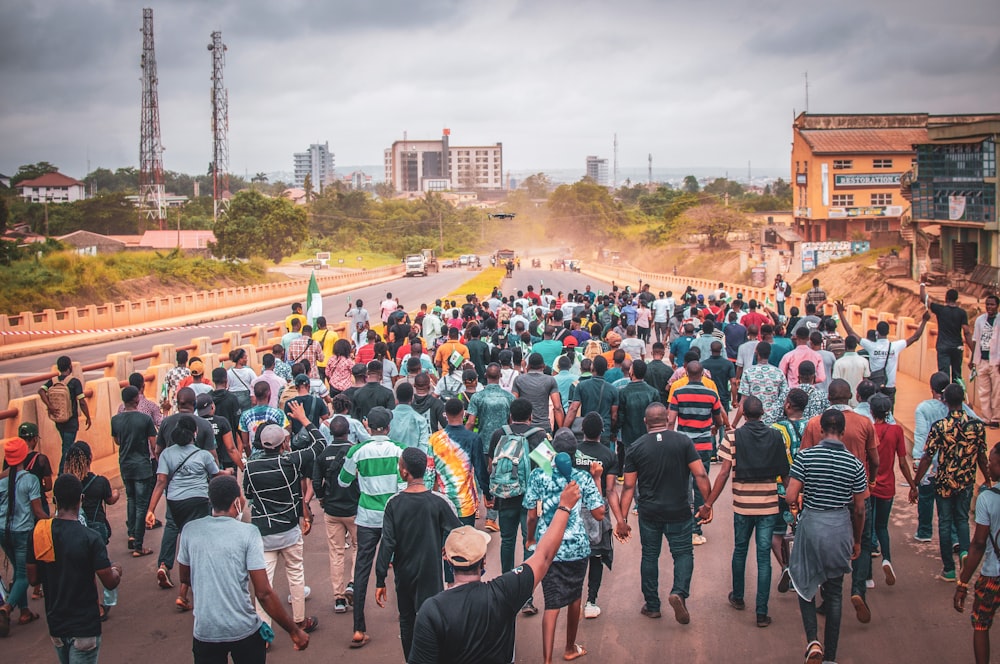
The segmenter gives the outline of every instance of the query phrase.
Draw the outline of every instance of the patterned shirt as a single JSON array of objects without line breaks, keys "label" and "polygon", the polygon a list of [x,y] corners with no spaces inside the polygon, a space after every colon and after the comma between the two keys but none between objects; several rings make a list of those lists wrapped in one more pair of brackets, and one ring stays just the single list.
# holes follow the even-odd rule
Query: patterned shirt
[{"label": "patterned shirt", "polygon": [[402,482],[398,472],[398,465],[404,446],[389,440],[387,436],[379,435],[366,442],[357,444],[349,450],[338,478],[338,484],[344,488],[350,487],[356,476],[360,493],[358,509],[355,521],[356,525],[370,528],[381,529],[385,506],[389,499],[399,491]]},{"label": "patterned shirt", "polygon": [[[160,406],[140,393],[139,398],[138,406],[136,410],[149,416],[153,421],[155,427],[159,428],[163,415]],[[124,404],[120,404],[117,411],[118,414],[125,412]]]},{"label": "patterned shirt", "polygon": [[289,345],[286,354],[286,356],[293,365],[303,359],[308,361],[310,365],[309,377],[314,379],[319,378],[318,368],[318,363],[324,360],[322,346],[311,338],[300,336],[292,341]]},{"label": "patterned shirt", "polygon": [[805,409],[803,413],[803,419],[807,420],[817,415],[821,415],[824,411],[830,407],[827,391],[817,384],[799,384],[798,388],[806,392],[809,398]]},{"label": "patterned shirt", "polygon": [[[732,484],[733,506],[734,513],[749,516],[762,516],[775,515],[779,513],[779,508],[776,477],[769,480],[737,480],[734,473]],[[724,437],[718,448],[718,458],[722,461],[730,461],[734,470],[736,469],[736,440]],[[774,433],[768,433],[770,437]]]},{"label": "patterned shirt", "polygon": [[430,438],[430,453],[428,457],[428,471],[434,470],[425,476],[425,483],[430,483],[433,479],[433,488],[448,498],[461,518],[476,515],[479,505],[479,488],[488,493],[489,487],[489,480],[486,468],[482,442],[479,435],[468,431],[462,425],[451,425],[432,434]]},{"label": "patterned shirt", "polygon": [[864,466],[840,441],[825,440],[816,446],[803,450],[796,456],[790,471],[790,477],[799,480],[803,485],[803,505],[809,509],[823,510],[842,509],[852,502],[853,495],[863,493],[867,490],[867,478]]},{"label": "patterned shirt", "polygon": [[778,368],[768,364],[745,367],[740,383],[739,394],[746,396],[754,396],[760,399],[764,408],[764,414],[761,420],[766,424],[773,424],[784,417],[783,406],[789,388],[783,374]]},{"label": "patterned shirt", "polygon": [[484,442],[489,441],[495,431],[508,423],[510,405],[513,400],[513,395],[496,384],[487,384],[485,388],[473,394],[467,410],[470,415],[476,416],[477,429]]},{"label": "patterned shirt", "polygon": [[792,463],[800,448],[803,433],[808,421],[805,417],[798,420],[793,420],[783,419],[771,425],[774,428],[781,434],[785,444],[789,462]]},{"label": "patterned shirt", "polygon": [[276,358],[273,370],[273,373],[282,379],[287,383],[291,383],[293,379],[290,365],[285,361]]},{"label": "patterned shirt", "polygon": [[924,454],[929,455],[940,453],[935,487],[939,496],[946,498],[973,485],[976,478],[976,464],[980,454],[985,456],[987,452],[985,427],[982,421],[970,418],[964,411],[953,411],[943,419],[933,424],[929,433]]},{"label": "patterned shirt", "polygon": [[176,400],[176,394],[180,381],[191,375],[190,370],[186,367],[177,366],[168,371],[165,377],[166,395],[170,402],[172,410],[176,412],[177,405]]},{"label": "patterned shirt", "polygon": [[244,411],[240,417],[238,428],[239,432],[248,434],[250,443],[252,444],[258,427],[265,424],[275,424],[284,428],[288,429],[290,425],[289,421],[283,411],[273,407],[258,405]]},{"label": "patterned shirt", "polygon": [[[591,553],[590,541],[581,516],[581,509],[593,510],[603,506],[603,499],[591,476],[587,473],[575,468],[571,474],[571,480],[576,481],[581,490],[581,500],[572,508],[562,541],[554,560],[562,562],[582,560],[588,558]],[[533,511],[541,501],[541,513],[538,519],[535,537],[536,542],[543,537],[558,508],[561,494],[568,482],[559,472],[548,474],[543,469],[536,469],[531,472],[522,507]]]}]

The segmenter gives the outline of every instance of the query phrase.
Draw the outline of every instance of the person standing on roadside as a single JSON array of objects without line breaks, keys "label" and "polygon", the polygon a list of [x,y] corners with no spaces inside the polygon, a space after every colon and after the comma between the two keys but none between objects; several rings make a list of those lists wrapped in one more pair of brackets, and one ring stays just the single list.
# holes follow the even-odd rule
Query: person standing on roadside
[{"label": "person standing on roadside", "polygon": [[58,472],[62,475],[66,453],[76,440],[79,429],[79,417],[82,412],[85,419],[85,429],[89,430],[92,424],[91,417],[80,380],[72,376],[73,367],[71,357],[61,355],[56,362],[57,376],[45,382],[37,393],[45,407],[49,417],[53,420],[62,442]]},{"label": "person standing on roadside", "polygon": [[[101,622],[95,574],[105,588],[112,590],[119,586],[122,575],[122,565],[110,562],[105,544],[98,533],[79,522],[79,514],[83,487],[78,478],[68,473],[56,479],[53,489],[57,510],[54,518],[40,521],[27,541],[27,581],[34,585],[41,584],[44,590],[46,615],[49,634],[59,661],[66,663],[97,663],[102,639]],[[0,633],[6,637],[4,615],[0,610]]]},{"label": "person standing on roadside", "polygon": [[[817,664],[822,661],[835,662],[840,632],[843,576],[852,570],[851,561],[866,553],[862,551],[863,528],[865,524],[865,499],[868,493],[868,483],[864,465],[845,446],[841,439],[845,431],[845,412],[830,408],[819,417],[823,439],[817,446],[800,450],[791,467],[786,497],[788,504],[798,515],[795,545],[792,549],[789,567],[790,576],[799,597],[799,606],[808,643],[805,656],[806,662]],[[818,588],[824,598],[825,631],[823,644],[818,641],[817,609],[815,599]]]},{"label": "person standing on roadside", "polygon": [[995,334],[1000,297],[992,293],[984,299],[986,312],[977,317],[973,327],[970,350],[972,354],[968,369],[976,371],[976,386],[978,399],[984,419],[990,428],[1000,428],[1000,362],[1000,334]]},{"label": "person standing on roadside", "polygon": [[237,480],[230,475],[215,477],[209,484],[209,497],[212,510],[211,515],[191,522],[185,530],[178,554],[179,575],[182,583],[192,584],[195,602],[192,650],[195,664],[215,664],[228,661],[229,657],[237,664],[264,662],[273,632],[266,630],[270,638],[265,640],[262,622],[251,600],[251,592],[258,606],[290,635],[296,650],[304,650],[309,644],[309,635],[290,618],[268,580],[261,536],[255,526],[240,521],[245,505]]},{"label": "person standing on roadside", "polygon": [[[627,541],[631,532],[627,522],[633,498],[637,498],[639,532],[642,546],[642,558],[640,566],[641,588],[645,600],[640,613],[649,618],[660,618],[659,579],[659,560],[662,544],[662,538],[666,537],[674,562],[673,583],[668,600],[679,624],[689,624],[690,616],[686,604],[694,567],[692,532],[694,523],[689,502],[689,484],[693,476],[702,498],[707,499],[711,492],[711,485],[703,463],[690,437],[668,429],[668,410],[662,403],[648,405],[644,418],[648,433],[635,442],[625,460],[624,470],[625,476],[620,511],[623,519],[616,524],[615,531],[619,541]],[[708,523],[700,514],[699,520]]]},{"label": "person standing on roadside", "polygon": [[961,382],[963,367],[963,347],[967,344],[970,348],[974,347],[967,312],[958,305],[959,294],[956,289],[948,289],[945,296],[945,303],[931,302],[927,293],[925,284],[920,284],[920,299],[929,303],[929,311],[937,317],[938,333],[936,344],[938,370],[949,374],[952,382]]},{"label": "person standing on roadside", "polygon": [[389,499],[386,505],[375,573],[376,581],[375,599],[378,606],[384,608],[386,601],[386,579],[391,562],[394,576],[402,646],[405,660],[409,658],[413,639],[413,630],[418,612],[425,601],[444,590],[440,559],[441,545],[451,531],[462,525],[451,506],[441,495],[433,493],[425,486],[424,475],[428,467],[428,456],[418,448],[406,448],[399,459],[399,473],[407,487]]}]

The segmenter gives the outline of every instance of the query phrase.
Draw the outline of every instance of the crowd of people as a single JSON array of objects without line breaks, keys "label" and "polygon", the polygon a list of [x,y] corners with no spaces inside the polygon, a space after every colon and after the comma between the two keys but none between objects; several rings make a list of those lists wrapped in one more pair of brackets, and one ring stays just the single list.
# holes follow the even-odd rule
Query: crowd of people
[{"label": "crowd of people", "polygon": [[[801,310],[785,306],[789,288],[780,275],[775,283],[776,309],[740,293],[654,292],[648,286],[557,292],[543,287],[422,304],[414,315],[389,292],[373,318],[359,298],[347,309],[348,336],[341,338],[321,316],[311,323],[294,304],[280,341],[262,356],[258,375],[241,348],[207,376],[203,360],[178,350],[158,403],[144,397],[144,376],[132,374],[111,424],[126,501],[126,548],[135,559],[158,554],[151,582],[177,591],[176,609],[193,612],[194,662],[261,662],[274,644],[275,623],[303,650],[321,619],[308,614],[304,542],[320,512],[326,535],[334,614],[353,613],[350,648],[363,648],[372,638],[365,619],[372,572],[376,605],[386,606],[388,578],[393,577],[403,658],[409,662],[513,662],[516,617],[536,615],[534,587],[543,585],[542,659],[552,661],[559,615],[566,608],[563,660],[585,656],[579,623],[602,615],[598,600],[605,572],[637,527],[641,549],[639,614],[660,619],[659,568],[664,538],[674,561],[668,603],[676,622],[687,625],[696,547],[705,546],[723,489],[731,483],[733,538],[731,608],[746,610],[745,567],[751,545],[756,558],[755,625],[768,628],[773,558],[779,571],[776,591],[797,593],[805,634],[807,663],[837,661],[844,579],[849,574],[850,605],[861,624],[874,620],[868,590],[897,583],[889,531],[899,471],[919,512],[916,541],[930,542],[936,505],[943,581],[956,583],[955,609],[963,610],[973,571],[982,563],[972,608],[975,659],[989,661],[989,629],[1000,598],[1000,489],[980,490],[972,534],[968,516],[979,469],[989,484],[1000,478],[1000,447],[987,452],[986,428],[1000,426],[999,390],[980,390],[981,414],[970,409],[960,377],[965,346],[983,382],[994,380],[1000,359],[996,296],[986,298],[986,312],[970,325],[953,292],[924,312],[912,336],[892,340],[886,321],[869,330],[853,330],[842,301],[830,302],[816,279]],[[102,625],[115,605],[122,569],[106,552],[114,535],[105,508],[120,499],[108,479],[90,471],[92,454],[79,429],[92,423],[69,357],[62,357],[40,395],[62,438],[58,472],[38,448],[38,426],[26,421],[4,445],[5,473],[0,480],[0,540],[14,573],[0,610],[0,636],[39,618],[28,606],[28,589],[44,601],[48,625],[60,662],[97,662]],[[904,349],[918,341],[932,315],[937,315],[939,371],[930,378],[928,399],[917,407],[911,466],[902,428],[894,419],[898,367]],[[484,565],[491,533],[499,533],[500,574],[487,580]],[[290,612],[271,587],[279,565],[286,575]],[[158,553],[146,547],[146,530],[163,526]],[[826,616],[822,639],[816,615]]]}]

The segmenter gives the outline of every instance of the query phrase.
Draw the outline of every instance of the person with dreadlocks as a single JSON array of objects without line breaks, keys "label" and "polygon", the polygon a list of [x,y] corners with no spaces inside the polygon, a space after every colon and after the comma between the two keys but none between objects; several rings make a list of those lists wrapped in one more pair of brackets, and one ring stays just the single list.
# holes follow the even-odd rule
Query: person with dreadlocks
[{"label": "person with dreadlocks", "polygon": [[8,559],[13,562],[14,573],[13,581],[4,603],[0,605],[0,637],[9,636],[10,616],[15,606],[20,609],[18,624],[23,625],[37,620],[39,616],[29,609],[27,595],[28,581],[26,567],[28,544],[36,521],[47,518],[41,504],[41,486],[37,477],[23,468],[29,450],[27,444],[21,437],[4,440],[4,457],[9,467],[9,472],[5,478],[0,479],[0,545]]}]

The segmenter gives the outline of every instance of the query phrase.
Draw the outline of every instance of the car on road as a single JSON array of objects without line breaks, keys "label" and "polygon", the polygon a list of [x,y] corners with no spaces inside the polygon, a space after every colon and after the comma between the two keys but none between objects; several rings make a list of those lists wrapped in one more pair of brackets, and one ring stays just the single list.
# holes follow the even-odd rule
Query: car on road
[{"label": "car on road", "polygon": [[461,255],[459,259],[459,265],[462,266],[467,266],[470,262],[470,257],[467,255]]},{"label": "car on road", "polygon": [[299,266],[305,268],[323,269],[327,267],[325,263],[319,260],[314,258],[299,263]]},{"label": "car on road", "polygon": [[456,260],[452,259],[447,259],[441,262],[441,266],[444,268],[452,268],[457,267],[458,264]]}]

